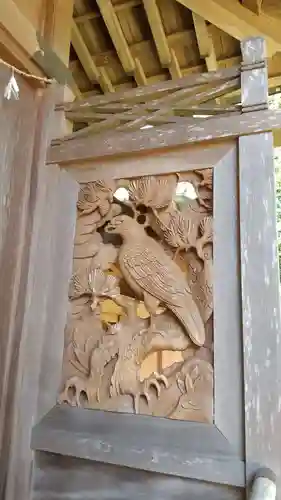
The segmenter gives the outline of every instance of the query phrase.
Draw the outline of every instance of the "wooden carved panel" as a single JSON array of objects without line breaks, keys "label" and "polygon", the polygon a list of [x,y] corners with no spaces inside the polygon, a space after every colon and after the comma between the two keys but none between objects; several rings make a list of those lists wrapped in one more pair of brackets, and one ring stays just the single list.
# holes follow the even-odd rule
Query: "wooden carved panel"
[{"label": "wooden carved panel", "polygon": [[[70,311],[66,329],[62,389],[59,399],[61,403],[90,408],[137,413],[186,420],[213,422],[213,360],[212,351],[213,329],[212,272],[213,253],[212,214],[212,168],[179,175],[151,176],[110,182],[99,180],[81,187],[77,207],[77,218],[73,273],[69,289]],[[170,364],[160,362],[153,373],[143,379],[141,372],[144,361],[154,353],[177,353],[177,361]],[[191,188],[192,196],[184,193],[186,187]]]}]

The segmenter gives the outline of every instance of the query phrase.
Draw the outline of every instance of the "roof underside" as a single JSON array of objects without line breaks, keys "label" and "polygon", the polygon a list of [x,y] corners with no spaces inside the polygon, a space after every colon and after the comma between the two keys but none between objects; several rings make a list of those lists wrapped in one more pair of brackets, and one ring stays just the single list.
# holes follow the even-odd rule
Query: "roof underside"
[{"label": "roof underside", "polygon": [[240,61],[240,39],[250,36],[260,35],[266,38],[270,54],[274,54],[269,60],[269,86],[273,92],[280,89],[281,81],[281,50],[281,0],[245,0],[241,3],[236,0],[75,0],[70,66],[75,80],[81,93],[86,97],[97,94],[118,91],[183,77],[189,74],[220,69],[238,65]]}]

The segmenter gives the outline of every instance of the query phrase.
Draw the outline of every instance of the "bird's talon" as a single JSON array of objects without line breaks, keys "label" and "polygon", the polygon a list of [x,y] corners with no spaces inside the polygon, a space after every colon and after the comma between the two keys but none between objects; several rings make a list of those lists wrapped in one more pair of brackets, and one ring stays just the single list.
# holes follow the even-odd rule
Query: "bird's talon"
[{"label": "bird's talon", "polygon": [[157,380],[152,380],[154,381],[151,381],[149,385],[150,387],[154,387],[157,393],[157,398],[159,398],[161,390],[160,384],[159,384]]},{"label": "bird's talon", "polygon": [[169,383],[167,377],[163,375],[160,375],[160,379],[164,385],[167,390],[169,386]]},{"label": "bird's talon", "polygon": [[149,404],[149,403],[151,399],[149,394],[146,390],[144,393],[144,395],[145,397],[148,404]]},{"label": "bird's talon", "polygon": [[166,376],[163,374],[159,374],[158,372],[154,372],[153,375],[154,376],[156,381],[158,382],[162,382],[164,384],[165,388],[168,388],[169,386],[168,380]]}]

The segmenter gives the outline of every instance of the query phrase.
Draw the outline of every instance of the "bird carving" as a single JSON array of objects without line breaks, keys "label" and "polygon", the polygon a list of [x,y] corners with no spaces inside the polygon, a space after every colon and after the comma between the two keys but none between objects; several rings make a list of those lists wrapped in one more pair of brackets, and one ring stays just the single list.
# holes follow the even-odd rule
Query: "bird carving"
[{"label": "bird carving", "polygon": [[178,266],[165,252],[161,245],[152,238],[147,235],[143,227],[139,225],[137,221],[125,215],[114,217],[106,227],[107,232],[119,234],[122,238],[123,243],[119,251],[119,265],[124,278],[137,297],[144,301],[145,305],[151,316],[152,323],[159,305],[163,305],[175,315],[182,325],[186,333],[196,346],[203,346],[205,339],[205,332],[204,325],[197,306],[192,297],[191,291],[182,272]]}]

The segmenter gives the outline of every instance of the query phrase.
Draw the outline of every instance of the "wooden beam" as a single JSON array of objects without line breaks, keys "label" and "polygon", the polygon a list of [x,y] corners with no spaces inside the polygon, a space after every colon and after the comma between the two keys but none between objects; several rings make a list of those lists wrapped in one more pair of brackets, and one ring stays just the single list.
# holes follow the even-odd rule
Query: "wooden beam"
[{"label": "wooden beam", "polygon": [[267,46],[267,52],[269,57],[281,50],[281,38],[280,21],[265,14],[258,16],[241,4],[236,0],[208,0],[208,2],[205,0],[176,0],[180,3],[233,37],[240,40],[257,36],[262,37],[266,40]]},{"label": "wooden beam", "polygon": [[208,71],[216,71],[218,68],[213,41],[211,36],[208,30],[205,19],[193,12],[192,14],[196,37],[200,55],[200,57],[205,59],[206,66]]},{"label": "wooden beam", "polygon": [[74,20],[72,22],[72,43],[75,50],[83,68],[87,76],[91,82],[97,81],[101,87],[104,92],[114,92],[114,89],[108,76],[104,68],[102,70],[96,66],[92,57],[84,41],[79,29]]},{"label": "wooden beam", "polygon": [[161,64],[165,67],[169,66],[171,62],[171,55],[163,25],[159,10],[155,0],[143,0],[143,4],[147,17],[151,30],[155,43]]},{"label": "wooden beam", "polygon": [[44,18],[43,22],[44,26],[43,36],[45,41],[50,45],[52,49],[67,67],[69,63],[69,56],[71,40],[71,26],[73,11],[73,0],[66,1],[64,0],[45,0]]},{"label": "wooden beam", "polygon": [[240,115],[232,115],[230,121],[229,116],[214,117],[203,121],[194,120],[194,125],[186,125],[185,120],[179,125],[172,126],[171,124],[147,130],[140,130],[129,133],[112,132],[98,135],[94,138],[89,137],[63,142],[58,145],[53,145],[49,148],[47,163],[65,164],[70,163],[77,163],[117,155],[143,154],[145,152],[167,148],[173,148],[184,145],[207,141],[236,138],[244,135],[255,134],[281,128],[281,110],[264,110],[259,112],[245,113],[242,120]]},{"label": "wooden beam", "polygon": [[[92,23],[85,21],[85,23],[79,25],[79,28],[84,40],[87,40],[87,46],[91,54],[96,54],[99,50],[99,42],[98,42],[94,27],[93,27]],[[84,15],[88,10],[88,4],[87,0],[75,0],[75,15]],[[104,64],[100,64],[101,66]]]},{"label": "wooden beam", "polygon": [[139,58],[135,58],[135,68],[134,75],[137,85],[140,86],[147,85],[147,79],[140,61]]},{"label": "wooden beam", "polygon": [[37,38],[36,30],[29,20],[23,15],[21,11],[13,0],[1,0],[0,5],[0,27],[2,27],[9,32],[12,37],[26,52],[31,57],[35,52],[40,50],[40,47]]},{"label": "wooden beam", "polygon": [[160,62],[163,67],[168,67],[172,78],[181,78],[182,75],[178,61],[176,57],[175,50],[171,53],[166,36],[159,9],[157,5],[156,0],[143,0],[143,3],[150,26],[157,50],[159,56]]},{"label": "wooden beam", "polygon": [[[8,61],[19,68],[40,77],[47,75],[53,77],[67,76],[68,70],[67,70],[69,43],[67,27],[63,35],[61,35],[62,18],[67,19],[69,15],[71,19],[71,0],[65,6],[63,0],[56,0],[53,5],[54,10],[51,14],[49,4],[47,4],[48,12],[44,13],[48,18],[46,28],[46,32],[48,44],[48,54],[42,55],[37,31],[30,21],[26,18],[13,0],[0,0],[0,51],[3,55],[7,53]],[[80,93],[74,83],[68,82],[74,94],[79,97]],[[42,84],[30,79],[29,81],[31,85],[37,86]],[[50,63],[50,55],[53,62]],[[54,62],[59,68],[52,64]],[[61,10],[64,10],[63,16]]]},{"label": "wooden beam", "polygon": [[[203,85],[212,84],[217,85],[218,83],[239,78],[240,74],[240,68],[231,67],[215,73],[190,74],[184,78],[176,81],[167,81],[153,84],[146,87],[132,89],[127,91],[123,91],[113,94],[94,96],[90,97],[83,102],[83,107],[93,107],[106,105],[114,102],[125,103],[129,102],[134,103],[146,102],[160,98],[168,93],[183,89],[191,88],[198,85]],[[55,109],[66,110],[73,110],[81,107],[79,102],[75,103],[62,103]]]},{"label": "wooden beam", "polygon": [[133,74],[138,85],[146,85],[146,78],[142,68],[141,69],[140,61],[135,61],[132,55],[128,44],[124,35],[117,16],[113,7],[111,0],[97,0],[97,4],[99,8],[118,55],[122,65],[125,72],[129,74]]},{"label": "wooden beam", "polygon": [[[164,73],[160,73],[155,75],[146,77],[147,85],[152,85],[157,84],[163,82],[171,81],[168,74]],[[218,61],[218,68],[223,69],[238,65],[240,63],[241,57],[234,57]],[[181,73],[183,78],[189,75],[203,73],[205,69],[204,65],[185,68],[180,68]],[[126,82],[118,83],[114,84],[115,91],[119,93],[119,91],[125,91],[135,88],[133,81],[128,81]],[[86,99],[95,95],[99,95],[99,92],[95,90],[91,90],[83,92],[83,98]],[[70,63],[70,67],[77,62],[73,61]],[[276,77],[276,83],[281,77]],[[274,85],[270,85],[271,80],[268,81],[271,88]],[[173,49],[170,50],[173,52]]]},{"label": "wooden beam", "polygon": [[[130,0],[120,4],[114,5],[113,7],[115,12],[119,12],[125,10],[130,9],[141,4],[141,0]],[[98,18],[101,17],[101,13],[97,11],[92,11],[94,12],[89,12],[83,15],[79,15],[75,17],[76,24],[77,23],[84,23],[92,19]]]},{"label": "wooden beam", "polygon": [[242,4],[247,8],[256,14],[259,15],[261,14],[262,0],[242,0]]},{"label": "wooden beam", "polygon": [[171,75],[172,79],[178,79],[183,77],[183,74],[181,69],[177,58],[174,49],[170,49],[171,55],[171,63],[169,67],[169,71]]},{"label": "wooden beam", "polygon": [[[13,37],[11,33],[9,32],[0,24],[0,51],[3,59],[7,60],[7,62],[14,65],[20,69],[37,76],[42,77],[46,76],[43,70],[34,62],[23,48]],[[38,82],[34,80],[29,82],[31,85],[38,86]]]},{"label": "wooden beam", "polygon": [[128,73],[134,73],[135,69],[135,63],[124,35],[122,30],[118,19],[110,0],[97,0],[97,4],[99,8],[115,47],[125,72]]}]

